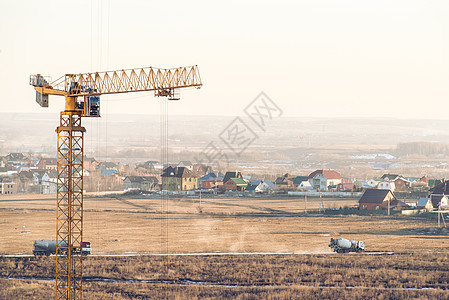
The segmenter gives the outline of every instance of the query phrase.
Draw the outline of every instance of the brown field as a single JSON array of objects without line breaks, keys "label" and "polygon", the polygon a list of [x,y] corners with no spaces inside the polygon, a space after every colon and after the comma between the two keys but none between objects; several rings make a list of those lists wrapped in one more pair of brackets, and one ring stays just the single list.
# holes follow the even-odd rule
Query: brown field
[{"label": "brown field", "polygon": [[[212,299],[221,298],[244,299],[277,298],[288,299],[295,298],[330,299],[343,298],[358,299],[377,298],[381,299],[428,298],[443,299],[449,296],[447,289],[449,281],[447,272],[449,262],[447,254],[436,256],[432,254],[405,254],[401,255],[279,255],[219,256],[153,256],[121,257],[87,257],[84,261],[84,295],[86,299],[186,299],[199,298]],[[24,297],[28,299],[49,299],[53,297],[53,289],[54,257],[44,258],[0,258],[0,295],[7,299]]]},{"label": "brown field", "polygon": [[[85,260],[85,290],[88,299],[122,299],[167,297],[176,299],[195,298],[337,298],[447,298],[447,274],[438,270],[448,270],[448,230],[436,228],[436,219],[395,215],[390,217],[384,215],[358,216],[355,211],[345,215],[312,214],[309,210],[318,209],[319,199],[309,198],[307,206],[310,214],[304,214],[304,199],[282,197],[269,199],[257,198],[216,198],[202,199],[200,211],[198,198],[182,198],[163,200],[159,198],[115,196],[111,197],[85,197],[84,240],[92,241],[93,255]],[[55,238],[55,200],[53,195],[36,197],[0,197],[0,255],[32,254],[33,240]],[[51,295],[54,282],[31,279],[37,277],[52,279],[54,275],[53,258],[0,258],[0,297],[13,298],[17,295],[25,295],[29,298],[41,299],[47,290]],[[393,251],[395,255],[351,254],[333,254],[328,247],[330,237],[341,237],[365,241],[367,251]],[[231,252],[309,254],[305,255],[185,256],[150,256],[146,254],[172,253],[227,253]],[[351,207],[357,199],[323,199],[326,208]],[[94,281],[98,278],[117,279],[113,282]],[[139,255],[106,257],[102,255]]]}]

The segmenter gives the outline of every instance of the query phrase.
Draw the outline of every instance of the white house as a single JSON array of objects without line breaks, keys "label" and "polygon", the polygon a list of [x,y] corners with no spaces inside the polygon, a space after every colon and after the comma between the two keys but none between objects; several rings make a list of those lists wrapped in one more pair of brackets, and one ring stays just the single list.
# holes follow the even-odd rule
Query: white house
[{"label": "white house", "polygon": [[378,189],[387,190],[391,190],[393,193],[395,189],[395,183],[393,182],[388,181],[378,182],[378,187],[377,187]]},{"label": "white house", "polygon": [[43,181],[42,182],[42,194],[55,194],[57,191],[57,179],[55,178],[49,178],[49,180]]},{"label": "white house", "polygon": [[250,182],[245,190],[245,191],[249,192],[264,193],[269,193],[273,191],[274,189],[274,184],[271,182],[265,182],[262,180],[252,180]]},{"label": "white house", "polygon": [[33,173],[34,185],[38,185],[42,184],[42,182],[51,180],[50,179],[50,177],[46,171],[40,170]]},{"label": "white house", "polygon": [[314,190],[327,191],[329,185],[335,185],[335,186],[342,182],[342,177],[338,172],[334,170],[329,170],[321,169],[313,172],[308,176],[308,180]]},{"label": "white house", "polygon": [[447,209],[448,207],[448,198],[446,195],[436,194],[431,194],[430,198],[432,203],[433,208],[437,209],[440,207],[443,209]]},{"label": "white house", "polygon": [[[262,181],[258,187],[258,190],[263,193],[268,193],[273,191],[274,189],[274,184],[271,182],[267,182],[263,181],[263,183]],[[256,191],[257,193],[257,190]]]},{"label": "white house", "polygon": [[313,190],[313,188],[309,181],[304,181],[299,184],[297,189],[300,191],[306,191]]},{"label": "white house", "polygon": [[377,187],[379,182],[380,182],[379,180],[371,179],[367,181],[367,183],[371,188],[375,188]]},{"label": "white house", "polygon": [[56,193],[57,189],[57,176],[56,171],[52,170],[38,170],[34,172],[33,173],[33,184],[36,185],[41,185],[41,193],[46,194],[51,194]]}]

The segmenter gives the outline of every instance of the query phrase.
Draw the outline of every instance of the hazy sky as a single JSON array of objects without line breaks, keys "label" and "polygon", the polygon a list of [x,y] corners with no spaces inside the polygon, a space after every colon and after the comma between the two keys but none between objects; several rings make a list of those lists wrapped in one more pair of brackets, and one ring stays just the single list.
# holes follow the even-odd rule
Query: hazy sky
[{"label": "hazy sky", "polygon": [[[29,74],[39,73],[51,76],[55,79],[66,73],[71,73],[151,66],[170,67],[198,64],[204,85],[202,89],[182,91],[182,101],[170,104],[170,112],[174,114],[201,115],[242,115],[244,107],[263,90],[283,109],[285,116],[333,117],[368,116],[411,118],[434,118],[449,119],[449,1],[360,1],[164,1],[14,1],[0,0],[0,100],[2,112],[57,112],[63,109],[63,97],[50,97],[50,108],[41,108],[35,102],[34,90],[28,83]],[[130,113],[159,114],[158,100],[150,93],[103,96],[102,113]]]}]

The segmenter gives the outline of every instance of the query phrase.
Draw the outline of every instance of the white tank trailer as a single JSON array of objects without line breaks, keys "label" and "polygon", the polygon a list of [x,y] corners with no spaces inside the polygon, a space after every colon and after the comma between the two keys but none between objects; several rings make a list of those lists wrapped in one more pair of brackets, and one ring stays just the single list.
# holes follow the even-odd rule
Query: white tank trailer
[{"label": "white tank trailer", "polygon": [[351,241],[346,239],[340,238],[336,239],[332,238],[331,239],[329,246],[330,247],[332,248],[334,252],[340,253],[353,252],[361,252],[365,250],[365,246],[363,241]]},{"label": "white tank trailer", "polygon": [[[49,256],[55,254],[56,254],[56,241],[54,240],[38,240],[34,242],[34,248],[33,253],[35,256],[44,255]],[[82,254],[86,255],[91,253],[90,242],[82,242]],[[65,241],[61,241],[60,244],[61,247],[65,247],[67,246],[67,242]]]}]

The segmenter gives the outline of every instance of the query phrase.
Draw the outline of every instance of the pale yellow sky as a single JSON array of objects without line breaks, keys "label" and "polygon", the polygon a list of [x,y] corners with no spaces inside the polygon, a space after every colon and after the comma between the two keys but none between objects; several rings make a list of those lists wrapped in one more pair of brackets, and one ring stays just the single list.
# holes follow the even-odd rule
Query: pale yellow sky
[{"label": "pale yellow sky", "polygon": [[[0,5],[0,102],[3,112],[57,112],[63,109],[63,99],[56,97],[50,98],[50,109],[41,108],[35,102],[34,90],[28,84],[29,74],[39,73],[58,78],[62,74],[148,66],[169,67],[198,64],[204,85],[201,90],[182,91],[182,101],[170,104],[170,112],[174,114],[199,115],[243,115],[243,109],[262,90],[284,110],[284,116],[335,117],[349,117],[358,116],[447,119],[449,108],[449,17],[449,2],[445,1],[232,1],[117,1],[113,0],[71,1],[10,1],[2,0]],[[103,96],[102,113],[122,113],[159,114],[159,105],[152,93]]]}]

